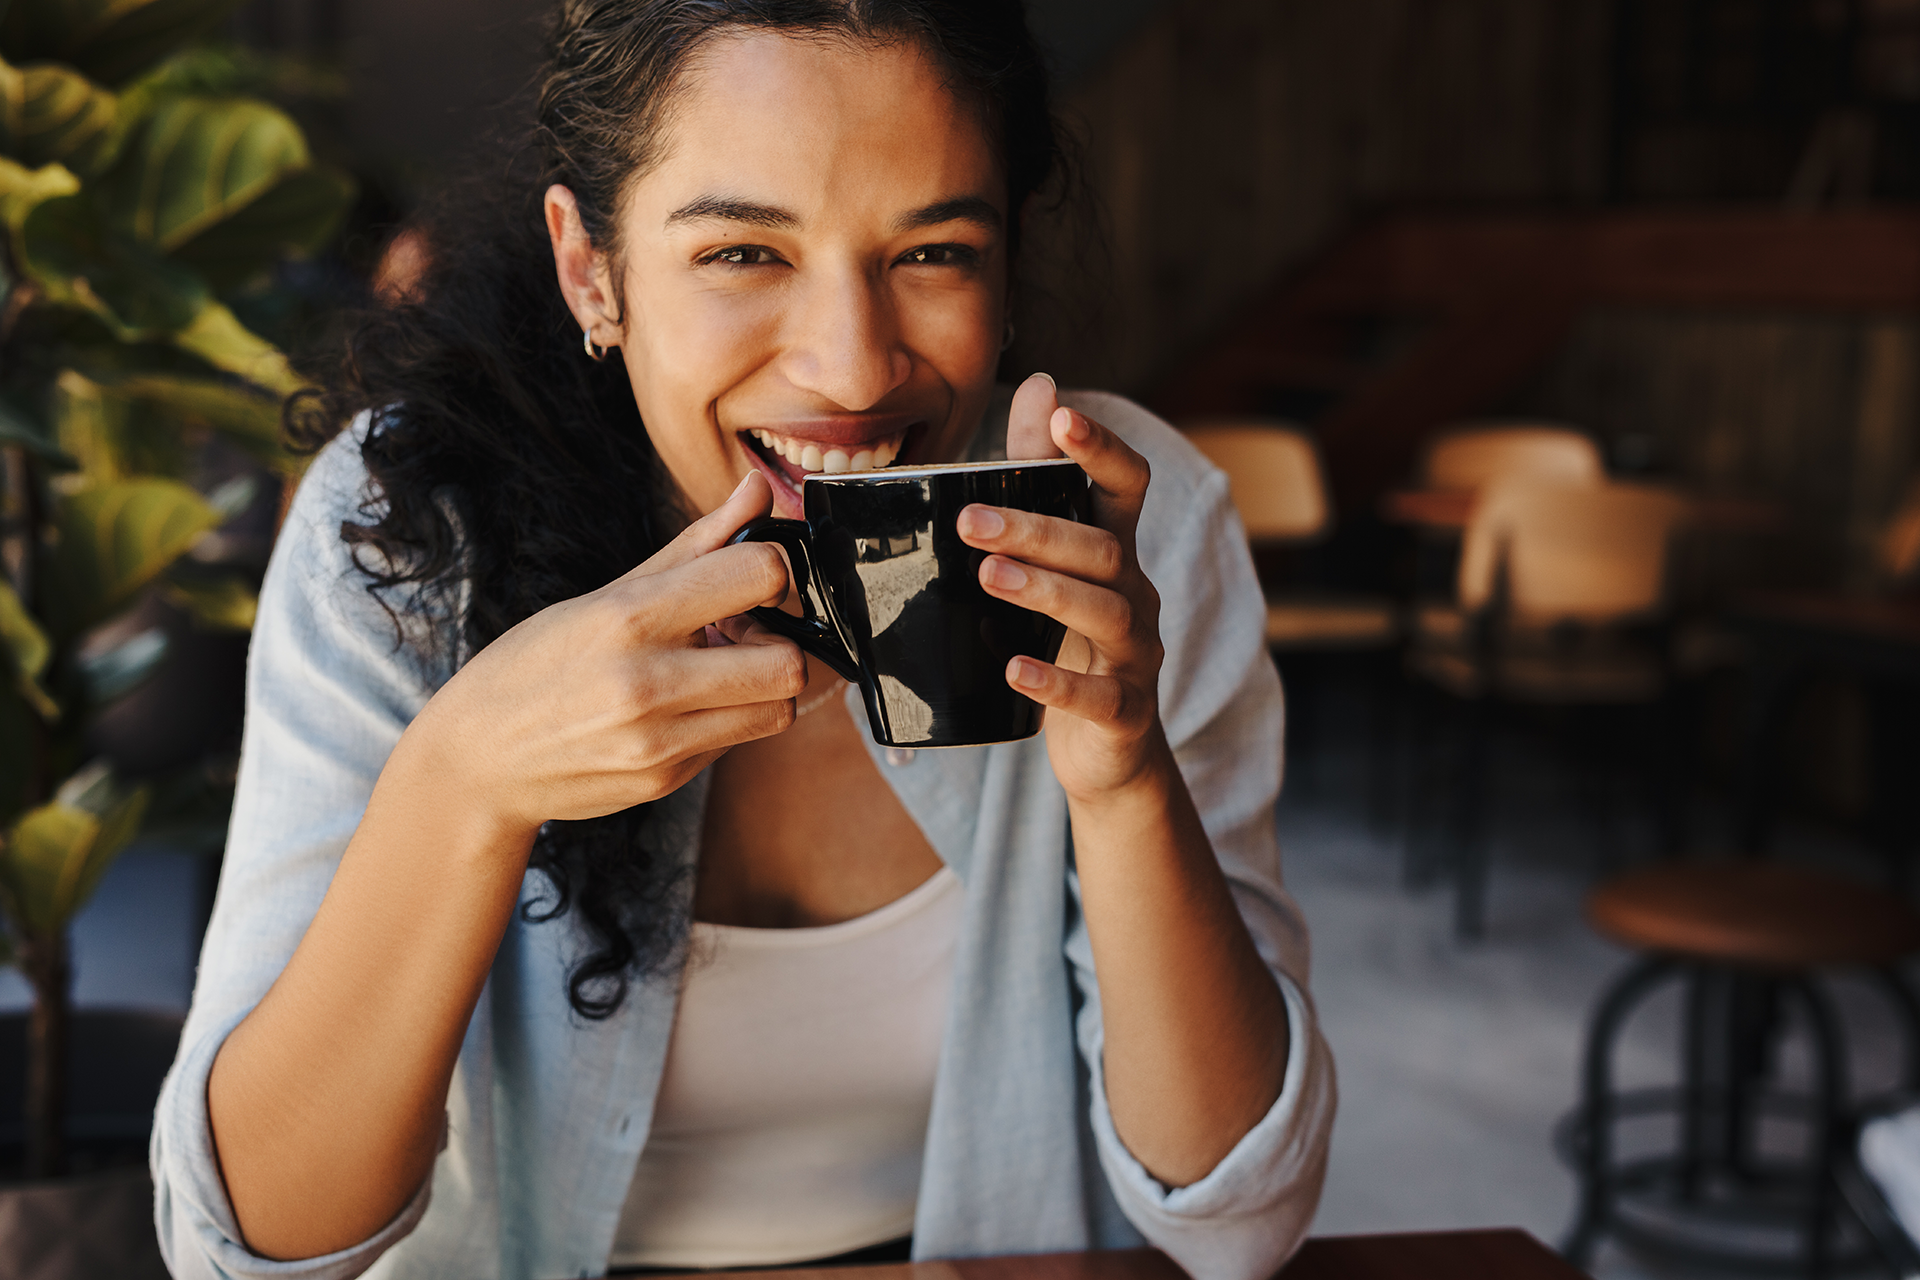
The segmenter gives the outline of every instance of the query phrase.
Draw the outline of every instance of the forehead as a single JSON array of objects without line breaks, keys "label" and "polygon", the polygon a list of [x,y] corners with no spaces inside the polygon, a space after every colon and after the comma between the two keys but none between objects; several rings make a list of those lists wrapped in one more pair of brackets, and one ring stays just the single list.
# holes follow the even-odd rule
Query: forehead
[{"label": "forehead", "polygon": [[905,207],[972,193],[1004,204],[1000,160],[979,106],[949,84],[948,74],[916,44],[752,31],[716,36],[693,58],[673,96],[660,160],[636,182],[631,198],[636,205],[676,207],[691,194],[718,193],[751,199],[770,198],[823,211],[850,200],[893,200]]}]

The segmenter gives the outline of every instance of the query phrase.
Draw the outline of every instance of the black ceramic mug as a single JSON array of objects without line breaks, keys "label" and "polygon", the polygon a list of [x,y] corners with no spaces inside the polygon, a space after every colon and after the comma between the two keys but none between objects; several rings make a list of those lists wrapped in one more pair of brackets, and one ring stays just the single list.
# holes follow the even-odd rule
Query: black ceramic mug
[{"label": "black ceramic mug", "polygon": [[802,617],[763,607],[749,611],[754,618],[819,658],[860,689],[877,743],[906,748],[980,745],[1029,738],[1041,728],[1043,708],[1007,684],[1006,668],[1016,654],[1053,662],[1064,638],[1064,627],[1048,617],[992,597],[979,584],[978,569],[987,554],[962,542],[956,527],[959,511],[975,502],[1085,522],[1089,517],[1088,480],[1078,465],[1067,459],[974,463],[807,475],[801,489],[805,520],[763,518],[748,523],[730,541],[775,542],[787,551]]}]

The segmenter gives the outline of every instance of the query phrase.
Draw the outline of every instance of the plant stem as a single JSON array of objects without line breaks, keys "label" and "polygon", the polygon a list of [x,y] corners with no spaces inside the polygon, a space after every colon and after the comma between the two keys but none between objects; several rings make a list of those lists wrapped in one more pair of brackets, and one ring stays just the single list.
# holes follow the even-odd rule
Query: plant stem
[{"label": "plant stem", "polygon": [[21,948],[21,964],[36,996],[29,1023],[25,1111],[27,1130],[25,1175],[31,1178],[59,1177],[66,1169],[65,1133],[70,1017],[70,971],[66,930],[58,927],[25,940]]}]

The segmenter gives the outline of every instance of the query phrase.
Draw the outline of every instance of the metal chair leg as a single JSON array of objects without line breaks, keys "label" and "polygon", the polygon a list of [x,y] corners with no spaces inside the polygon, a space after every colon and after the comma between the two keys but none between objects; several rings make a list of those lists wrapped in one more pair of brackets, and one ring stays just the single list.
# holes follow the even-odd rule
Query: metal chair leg
[{"label": "metal chair leg", "polygon": [[1457,784],[1454,828],[1452,834],[1453,867],[1456,879],[1455,924],[1457,937],[1474,940],[1484,937],[1485,927],[1488,867],[1484,820],[1487,794],[1490,725],[1488,701],[1483,696],[1467,704],[1466,738],[1461,755],[1462,780]]}]

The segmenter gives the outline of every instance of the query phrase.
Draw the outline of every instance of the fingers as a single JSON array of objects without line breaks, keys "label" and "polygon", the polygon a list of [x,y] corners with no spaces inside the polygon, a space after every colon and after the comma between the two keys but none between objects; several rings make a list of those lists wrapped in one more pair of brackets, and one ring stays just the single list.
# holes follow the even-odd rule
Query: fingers
[{"label": "fingers", "polygon": [[1007,457],[1011,460],[1047,459],[1062,456],[1052,437],[1049,428],[1050,418],[1058,408],[1057,388],[1051,376],[1044,373],[1035,373],[1025,380],[1014,393],[1009,413],[1006,446]]},{"label": "fingers", "polygon": [[1015,557],[1037,567],[1059,571],[1090,581],[1110,584],[1118,581],[1126,568],[1124,550],[1119,539],[1105,528],[1014,509],[971,504],[958,513],[957,528],[964,543],[982,550]]},{"label": "fingers", "polygon": [[1131,706],[1132,698],[1124,681],[1111,676],[1075,673],[1030,657],[1016,657],[1009,662],[1005,676],[1011,686],[1051,710],[1099,724],[1123,724],[1137,720],[1152,709]]},{"label": "fingers", "polygon": [[792,642],[763,632],[759,637],[717,648],[680,650],[665,652],[648,672],[636,699],[662,711],[683,713],[710,708],[743,706],[774,701],[790,701],[804,693],[808,683],[806,658]]},{"label": "fingers", "polygon": [[709,752],[717,753],[735,745],[776,735],[791,727],[795,718],[795,702],[788,700],[775,701],[691,711],[673,719],[670,733],[677,747],[676,754],[703,755]]},{"label": "fingers", "polygon": [[628,574],[627,578],[656,574],[690,562],[725,546],[727,540],[749,520],[768,514],[772,508],[772,494],[766,478],[755,469],[747,475],[719,508],[691,524],[664,548]]},{"label": "fingers", "polygon": [[660,572],[623,578],[607,591],[634,631],[656,637],[690,636],[719,619],[728,619],[757,607],[776,606],[786,597],[789,581],[786,563],[775,546],[764,543],[746,543],[714,549],[690,561]]},{"label": "fingers", "polygon": [[1110,431],[1075,410],[1063,407],[1054,412],[1048,423],[1052,438],[1064,454],[1080,465],[1091,481],[1096,521],[1130,543],[1152,472],[1147,460]]},{"label": "fingers", "polygon": [[987,593],[1052,618],[1089,640],[1097,650],[1122,660],[1138,646],[1137,624],[1154,620],[1137,618],[1133,604],[1120,592],[1081,580],[1077,577],[1040,568],[998,555],[988,557],[981,567],[980,580]]}]

